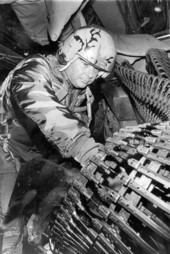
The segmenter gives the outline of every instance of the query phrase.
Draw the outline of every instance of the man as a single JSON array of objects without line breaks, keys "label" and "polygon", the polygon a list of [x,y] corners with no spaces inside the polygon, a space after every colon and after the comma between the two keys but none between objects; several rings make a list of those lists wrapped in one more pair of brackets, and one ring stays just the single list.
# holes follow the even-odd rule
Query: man
[{"label": "man", "polygon": [[[2,211],[5,215],[7,209],[12,190],[17,176],[16,169],[17,162],[29,161],[40,154],[47,158],[49,145],[64,158],[72,157],[83,166],[85,165],[91,156],[98,153],[98,148],[100,144],[96,143],[90,135],[90,131],[88,125],[91,119],[91,109],[90,105],[93,101],[93,97],[88,86],[95,80],[100,77],[104,78],[109,75],[113,68],[115,62],[116,52],[114,41],[110,33],[99,27],[83,27],[72,34],[63,42],[59,44],[59,49],[57,54],[45,57],[41,55],[36,55],[23,60],[8,76],[2,85],[1,96],[3,103],[3,109],[1,109],[1,125],[4,131],[1,136],[1,164],[8,168],[3,175],[3,180],[1,183],[1,201],[4,205]],[[18,221],[14,221],[11,225],[6,225],[3,242],[3,254],[16,253],[20,253],[16,248],[19,234],[18,227]],[[87,110],[87,117],[82,117],[80,113]],[[85,99],[88,105],[81,107],[81,104]],[[5,161],[8,156],[8,162]],[[18,165],[17,171],[20,169]],[[11,242],[8,238],[12,238]],[[13,230],[13,233],[9,233]]]}]

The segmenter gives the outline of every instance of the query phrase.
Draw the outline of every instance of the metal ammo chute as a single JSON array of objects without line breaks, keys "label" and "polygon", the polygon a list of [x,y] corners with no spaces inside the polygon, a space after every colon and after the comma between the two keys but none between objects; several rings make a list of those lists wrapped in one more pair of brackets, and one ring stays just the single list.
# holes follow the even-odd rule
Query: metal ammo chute
[{"label": "metal ammo chute", "polygon": [[[169,194],[170,184],[170,143],[169,139],[170,131],[170,122],[156,124],[144,124],[134,127],[129,127],[122,129],[107,140],[105,146],[100,148],[105,154],[104,159],[93,157],[88,165],[81,169],[81,176],[75,180],[68,192],[68,196],[64,201],[59,211],[54,209],[53,214],[54,218],[48,228],[47,233],[51,247],[54,253],[101,253],[105,254],[114,253],[130,254],[141,253],[166,253],[170,239],[170,198]],[[54,251],[55,249],[59,252]]]}]

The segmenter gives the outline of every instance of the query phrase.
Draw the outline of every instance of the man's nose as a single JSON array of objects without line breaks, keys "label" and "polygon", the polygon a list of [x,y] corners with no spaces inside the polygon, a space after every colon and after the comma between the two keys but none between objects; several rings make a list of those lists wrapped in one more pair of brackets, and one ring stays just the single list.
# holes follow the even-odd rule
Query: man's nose
[{"label": "man's nose", "polygon": [[87,72],[89,79],[90,79],[94,78],[95,74],[95,68],[93,66],[89,66],[88,70],[88,74]]}]

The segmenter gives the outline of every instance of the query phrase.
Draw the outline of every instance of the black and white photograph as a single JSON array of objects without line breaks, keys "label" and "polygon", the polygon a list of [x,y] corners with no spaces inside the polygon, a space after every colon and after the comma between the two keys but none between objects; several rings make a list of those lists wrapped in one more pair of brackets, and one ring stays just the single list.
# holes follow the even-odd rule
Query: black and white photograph
[{"label": "black and white photograph", "polygon": [[170,249],[170,0],[0,0],[0,254],[170,254]]}]

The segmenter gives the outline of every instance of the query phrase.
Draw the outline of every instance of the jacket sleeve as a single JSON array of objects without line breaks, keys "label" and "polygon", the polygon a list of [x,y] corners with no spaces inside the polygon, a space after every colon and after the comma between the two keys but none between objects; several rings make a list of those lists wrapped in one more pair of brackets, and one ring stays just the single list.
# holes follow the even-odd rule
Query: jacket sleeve
[{"label": "jacket sleeve", "polygon": [[[11,99],[15,115],[20,111],[27,119],[31,119],[44,135],[48,142],[49,142],[59,150],[62,156],[67,157],[72,157],[83,165],[87,159],[98,151],[99,144],[95,143],[94,139],[90,137],[90,129],[82,122],[71,114],[67,107],[59,103],[59,102],[55,95],[54,88],[53,90],[50,74],[50,67],[43,57],[39,56],[28,59],[25,61],[21,68],[17,69],[14,73],[10,88]],[[29,132],[29,124],[25,127]]]}]

